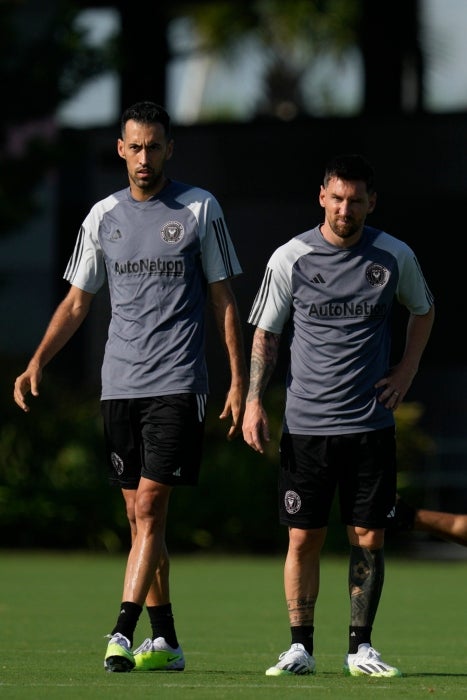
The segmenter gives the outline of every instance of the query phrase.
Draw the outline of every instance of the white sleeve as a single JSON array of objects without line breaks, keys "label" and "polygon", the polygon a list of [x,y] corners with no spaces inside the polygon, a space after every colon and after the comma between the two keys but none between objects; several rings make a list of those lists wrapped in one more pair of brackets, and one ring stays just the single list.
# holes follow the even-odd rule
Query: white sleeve
[{"label": "white sleeve", "polygon": [[268,262],[262,282],[254,301],[248,318],[248,322],[272,333],[281,334],[283,329],[289,318],[292,305],[291,272],[291,266],[286,264],[287,260],[282,254],[284,246],[275,251]]},{"label": "white sleeve", "polygon": [[95,294],[102,286],[106,279],[106,273],[104,260],[98,236],[99,226],[103,215],[107,209],[102,207],[102,203],[98,203],[91,210],[81,226],[72,255],[69,260],[63,277],[71,284],[87,292]]},{"label": "white sleeve", "polygon": [[237,255],[226,224],[222,210],[218,202],[210,193],[204,192],[204,196],[197,202],[193,203],[191,207],[198,220],[203,269],[208,283],[215,282],[240,275],[242,271]]},{"label": "white sleeve", "polygon": [[248,322],[272,333],[281,334],[283,329],[289,318],[293,305],[292,278],[294,266],[300,257],[310,252],[310,245],[296,236],[275,250],[268,262],[261,286],[253,303]]}]

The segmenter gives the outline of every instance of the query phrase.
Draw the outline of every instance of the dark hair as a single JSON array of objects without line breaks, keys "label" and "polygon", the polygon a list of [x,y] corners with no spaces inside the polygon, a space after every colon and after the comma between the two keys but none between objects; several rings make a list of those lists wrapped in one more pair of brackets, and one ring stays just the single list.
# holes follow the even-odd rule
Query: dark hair
[{"label": "dark hair", "polygon": [[142,124],[151,124],[160,123],[164,128],[167,140],[171,139],[171,120],[169,115],[163,107],[151,101],[142,101],[132,105],[123,112],[121,119],[121,133],[123,139],[125,132],[125,127],[128,120],[132,120]]},{"label": "dark hair", "polygon": [[346,181],[363,181],[366,185],[367,192],[371,194],[375,191],[375,175],[373,167],[362,155],[356,154],[345,154],[334,156],[326,165],[324,177],[324,186],[326,186],[331,178],[337,178]]}]

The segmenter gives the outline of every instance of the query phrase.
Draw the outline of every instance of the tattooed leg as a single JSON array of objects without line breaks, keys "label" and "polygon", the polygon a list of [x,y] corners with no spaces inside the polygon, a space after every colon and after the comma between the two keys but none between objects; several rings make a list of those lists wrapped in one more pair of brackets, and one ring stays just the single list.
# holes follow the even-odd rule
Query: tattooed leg
[{"label": "tattooed leg", "polygon": [[355,626],[372,626],[380,600],[384,579],[384,550],[380,549],[372,551],[364,547],[352,546],[350,555],[349,578],[349,589],[351,600],[351,624]]},{"label": "tattooed leg", "polygon": [[326,535],[326,528],[307,530],[296,528],[289,528],[289,545],[284,568],[284,583],[285,593],[291,626],[302,624],[313,624],[314,609],[319,590],[320,568],[320,554]]},{"label": "tattooed leg", "polygon": [[289,528],[289,546],[284,569],[284,583],[292,643],[301,643],[309,654],[313,654],[314,612],[319,590],[320,564],[320,554],[326,533],[326,528],[311,530],[306,530],[295,528]]},{"label": "tattooed leg", "polygon": [[381,595],[384,579],[384,549],[373,550],[363,547],[352,545],[351,549],[349,567],[349,588],[351,608],[351,622],[349,634],[350,638],[349,642],[350,646],[349,653],[356,653],[359,643],[371,643],[372,626],[375,618]]},{"label": "tattooed leg", "polygon": [[286,599],[290,625],[292,627],[304,625],[313,625],[314,619],[314,613],[316,600],[316,596],[299,599]]}]

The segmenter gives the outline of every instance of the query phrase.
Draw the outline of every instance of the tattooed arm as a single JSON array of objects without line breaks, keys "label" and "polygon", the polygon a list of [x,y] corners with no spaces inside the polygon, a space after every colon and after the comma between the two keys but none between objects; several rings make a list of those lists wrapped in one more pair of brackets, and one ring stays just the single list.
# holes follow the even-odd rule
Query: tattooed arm
[{"label": "tattooed arm", "polygon": [[260,453],[264,453],[264,442],[268,442],[270,438],[267,415],[262,404],[262,398],[267,385],[277,363],[280,335],[257,328],[254,333],[251,356],[250,380],[243,423],[243,436],[248,445]]}]

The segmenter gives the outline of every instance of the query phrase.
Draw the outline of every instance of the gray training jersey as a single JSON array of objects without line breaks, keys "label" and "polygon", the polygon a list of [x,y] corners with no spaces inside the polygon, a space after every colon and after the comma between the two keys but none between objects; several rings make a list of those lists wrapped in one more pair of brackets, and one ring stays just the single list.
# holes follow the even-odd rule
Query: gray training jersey
[{"label": "gray training jersey", "polygon": [[288,372],[284,432],[306,435],[336,435],[380,429],[394,424],[393,413],[378,402],[375,382],[388,375],[391,345],[391,312],[394,297],[413,314],[422,315],[428,312],[434,301],[414,254],[408,245],[382,231],[365,226],[361,239],[355,246],[345,249],[328,244],[317,227],[292,239],[277,249],[271,257],[248,320],[252,324],[272,333],[281,334],[286,324],[290,324],[290,363]]},{"label": "gray training jersey", "polygon": [[67,281],[83,290],[95,294],[107,279],[110,294],[111,318],[102,369],[102,399],[136,398],[179,393],[208,393],[208,380],[205,356],[205,313],[207,284],[233,277],[242,272],[225,223],[223,213],[217,200],[208,191],[171,180],[160,193],[146,201],[133,200],[128,187],[95,204],[84,221],[64,275]]}]

